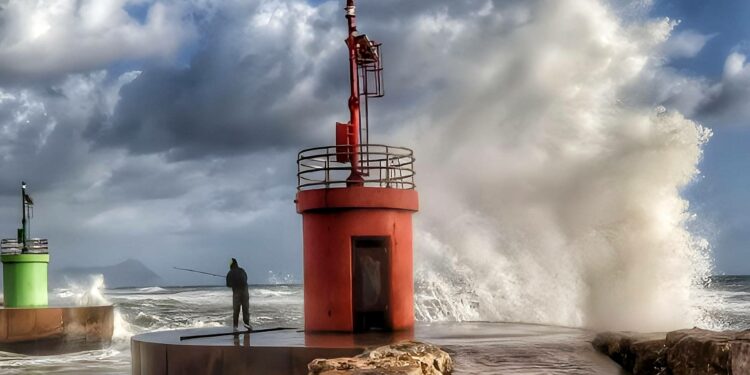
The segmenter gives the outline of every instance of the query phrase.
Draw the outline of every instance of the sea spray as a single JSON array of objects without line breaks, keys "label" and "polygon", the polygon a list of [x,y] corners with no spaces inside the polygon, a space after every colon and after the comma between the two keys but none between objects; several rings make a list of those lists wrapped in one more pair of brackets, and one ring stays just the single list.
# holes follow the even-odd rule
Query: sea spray
[{"label": "sea spray", "polygon": [[[106,287],[103,274],[88,275],[88,283],[85,283],[80,280],[73,281],[66,278],[67,287],[54,289],[55,299],[56,303],[69,304],[76,306],[96,306],[109,305],[112,303],[103,295]],[[126,321],[117,307],[115,306],[113,320],[113,340],[128,340],[134,334],[131,324]]]},{"label": "sea spray", "polygon": [[105,288],[104,277],[100,274],[95,275],[90,275],[86,278],[73,280],[65,278],[66,287],[53,289],[52,303],[61,303],[76,306],[97,306],[109,304],[109,301],[105,298],[103,293]]},{"label": "sea spray", "polygon": [[675,24],[667,19],[624,25],[602,1],[570,0],[553,2],[494,3],[492,12],[472,14],[472,20],[452,20],[450,13],[440,14],[441,25],[462,24],[463,28],[429,27],[429,19],[414,25],[406,42],[418,57],[430,40],[441,40],[440,53],[446,56],[434,67],[422,70],[419,83],[439,85],[442,89],[430,97],[430,108],[418,108],[413,125],[399,135],[414,139],[422,209],[417,218],[416,247],[417,318],[423,320],[475,320],[514,321],[616,329],[659,330],[712,324],[697,298],[711,267],[709,243],[685,229],[695,219],[681,193],[699,174],[697,167],[711,132],[683,116],[628,93],[660,69],[659,46],[666,41]]},{"label": "sea spray", "polygon": [[269,269],[266,284],[271,285],[288,285],[295,284],[299,283],[298,279],[293,275],[288,273],[283,273],[275,272]]}]

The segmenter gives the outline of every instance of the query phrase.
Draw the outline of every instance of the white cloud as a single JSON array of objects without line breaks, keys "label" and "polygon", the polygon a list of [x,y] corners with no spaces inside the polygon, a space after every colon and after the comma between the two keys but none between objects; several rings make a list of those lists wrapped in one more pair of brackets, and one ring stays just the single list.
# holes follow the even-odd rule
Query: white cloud
[{"label": "white cloud", "polygon": [[716,36],[716,34],[702,34],[693,30],[685,30],[673,34],[664,45],[663,50],[665,57],[669,59],[686,58],[690,58],[694,57],[702,50],[706,43]]},{"label": "white cloud", "polygon": [[750,65],[745,54],[735,51],[728,56],[725,61],[723,73],[719,82],[713,83],[704,81],[701,87],[701,97],[694,110],[697,116],[723,126],[746,126],[750,125],[750,86]]},{"label": "white cloud", "polygon": [[172,57],[184,43],[194,37],[194,28],[185,13],[187,7],[178,2],[155,2],[147,5],[148,11],[142,23],[127,12],[125,6],[138,5],[145,1],[123,0],[102,1],[96,0],[12,0],[0,9],[0,81],[12,81],[27,78],[55,76],[103,68],[116,61],[153,58],[163,59]]}]

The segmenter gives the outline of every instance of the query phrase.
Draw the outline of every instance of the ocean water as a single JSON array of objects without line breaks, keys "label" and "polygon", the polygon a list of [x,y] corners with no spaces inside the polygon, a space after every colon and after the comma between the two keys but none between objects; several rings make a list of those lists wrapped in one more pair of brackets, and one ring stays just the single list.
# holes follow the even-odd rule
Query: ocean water
[{"label": "ocean water", "polygon": [[[112,346],[106,349],[53,356],[27,356],[0,352],[0,374],[128,374],[130,370],[129,340],[132,335],[147,331],[231,325],[231,291],[223,287],[160,287],[101,290],[101,280],[95,280],[91,286],[56,289],[51,294],[51,303],[97,303],[105,299],[116,305],[116,326]],[[517,325],[497,326],[497,332],[507,332],[506,336],[466,336],[457,331],[441,342],[454,355],[457,362],[457,373],[545,373],[576,374],[619,373],[616,367],[593,355],[588,343],[594,332],[580,329],[538,325]],[[713,278],[699,298],[706,315],[718,325],[727,329],[750,329],[750,276],[721,276]],[[252,314],[251,319],[254,327],[303,326],[303,295],[301,285],[257,285],[250,288]],[[418,288],[416,295],[416,315],[422,323],[439,322],[444,325],[463,316],[471,316],[470,312],[454,310],[459,306],[464,309],[481,309],[470,293],[464,293],[465,303],[459,304],[442,303],[430,290]]]},{"label": "ocean water", "polygon": [[713,326],[709,328],[721,329],[742,330],[750,329],[750,276],[714,276],[704,291],[705,294],[702,299],[707,322]]},{"label": "ocean water", "polygon": [[[225,287],[160,287],[113,289],[100,290],[101,280],[96,278],[91,285],[84,287],[73,285],[69,288],[53,290],[50,296],[50,304],[88,304],[108,301],[116,305],[115,328],[112,345],[107,349],[53,356],[26,356],[0,352],[0,374],[130,374],[130,353],[129,342],[132,335],[148,331],[197,327],[228,326],[232,324],[231,290]],[[302,326],[302,289],[300,285],[251,286],[250,293],[252,313],[251,318],[254,327]]]}]

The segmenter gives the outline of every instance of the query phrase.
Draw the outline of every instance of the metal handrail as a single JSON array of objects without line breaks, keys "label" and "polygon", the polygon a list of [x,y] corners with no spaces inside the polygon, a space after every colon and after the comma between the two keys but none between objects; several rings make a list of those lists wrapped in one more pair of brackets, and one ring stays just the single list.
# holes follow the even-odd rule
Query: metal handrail
[{"label": "metal handrail", "polygon": [[[400,189],[415,189],[414,176],[415,176],[413,151],[407,148],[375,144],[362,144],[357,146],[360,156],[360,172],[364,180],[361,185]],[[304,150],[298,153],[298,171],[297,175],[299,191],[347,186],[347,179],[351,170],[350,164],[337,162],[340,156],[350,154],[352,146],[324,146]]]},{"label": "metal handrail", "polygon": [[[18,254],[23,253],[23,244],[16,239],[2,239],[0,242],[0,253],[5,254]],[[27,239],[26,243],[27,253],[43,254],[48,253],[48,240],[39,238]]]}]

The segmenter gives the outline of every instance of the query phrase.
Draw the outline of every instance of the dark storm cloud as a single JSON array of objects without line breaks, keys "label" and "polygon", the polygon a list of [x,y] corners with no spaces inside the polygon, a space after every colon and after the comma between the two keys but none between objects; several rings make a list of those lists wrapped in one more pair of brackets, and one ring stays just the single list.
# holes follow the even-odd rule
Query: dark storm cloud
[{"label": "dark storm cloud", "polygon": [[[234,4],[218,10],[202,27],[203,45],[186,68],[146,68],[139,77],[120,91],[121,98],[112,117],[93,122],[84,135],[98,147],[122,147],[134,154],[164,153],[169,160],[199,159],[208,156],[221,156],[308,145],[332,144],[333,122],[346,120],[347,76],[344,40],[346,33],[344,16],[337,2],[328,2],[315,9],[300,3],[250,3],[242,5]],[[424,16],[440,20],[441,15],[453,19],[492,9],[492,1],[469,0],[464,2],[436,1],[429,3],[391,1],[375,4],[362,2],[358,9],[365,16],[360,23],[361,31],[384,43],[385,64],[388,68],[388,96],[373,108],[384,118],[373,131],[384,131],[404,120],[396,116],[439,89],[433,75],[427,75],[429,81],[422,80],[423,73],[440,65],[428,52],[440,52],[445,41],[438,38],[424,41],[427,45],[419,48],[404,42]],[[514,5],[504,4],[509,13],[514,13]],[[451,34],[449,24],[444,34]],[[387,58],[390,54],[404,58]],[[525,9],[518,5],[518,13]]]},{"label": "dark storm cloud", "polygon": [[72,76],[53,85],[32,86],[24,89],[0,89],[0,125],[3,135],[0,139],[0,168],[3,172],[0,182],[0,194],[16,195],[19,182],[23,179],[33,185],[36,191],[52,190],[75,180],[75,176],[81,173],[87,168],[86,157],[86,148],[80,141],[80,131],[91,116],[100,112],[107,105],[104,103],[110,83],[106,83],[106,74],[100,73]]},{"label": "dark storm cloud", "polygon": [[[643,72],[649,75],[639,86],[630,88],[632,92],[638,92],[637,98],[644,102],[654,102],[662,104],[670,108],[675,108],[688,115],[714,128],[722,128],[736,126],[750,126],[750,66],[744,53],[735,50],[725,60],[722,74],[719,80],[713,80],[703,77],[693,77],[687,76],[676,70],[668,67],[662,67],[659,75],[652,72]],[[681,47],[688,51],[697,51],[704,43],[699,38],[695,45]]]},{"label": "dark storm cloud", "polygon": [[[320,132],[321,128],[333,129],[330,113],[343,113],[346,107],[346,63],[343,43],[330,44],[331,33],[340,36],[344,31],[342,27],[334,27],[331,12],[314,12],[310,9],[279,9],[291,13],[287,19],[275,19],[265,22],[283,22],[276,29],[246,14],[263,10],[248,9],[238,14],[228,10],[217,13],[208,26],[206,43],[186,68],[148,68],[131,83],[122,88],[119,101],[112,117],[93,122],[84,134],[96,147],[122,147],[134,154],[164,153],[169,160],[199,159],[208,156],[223,156],[310,144],[327,144],[329,134]],[[295,17],[310,17],[305,23],[294,22]],[[312,12],[306,15],[296,13]]]},{"label": "dark storm cloud", "polygon": [[734,52],[727,57],[721,81],[704,89],[704,98],[697,107],[696,114],[702,118],[721,125],[741,125],[748,126],[750,123],[747,119],[750,114],[750,66],[746,61],[746,55],[739,52]]},{"label": "dark storm cloud", "polygon": [[112,118],[105,122],[93,123],[84,135],[98,146],[124,147],[135,154],[166,153],[171,160],[193,159],[213,155],[224,155],[301,143],[301,139],[311,136],[310,117],[315,118],[315,103],[311,103],[312,108],[286,107],[274,109],[274,103],[294,89],[292,80],[280,80],[273,83],[263,84],[254,79],[245,81],[253,74],[240,67],[226,74],[207,71],[197,65],[189,69],[180,71],[148,71],[120,91],[121,99]]},{"label": "dark storm cloud", "polygon": [[134,199],[143,200],[178,198],[190,191],[192,174],[188,173],[189,168],[171,166],[165,169],[159,162],[158,158],[134,158],[122,166],[112,168],[111,174],[102,187],[101,194],[110,201],[116,199],[125,201]]}]

